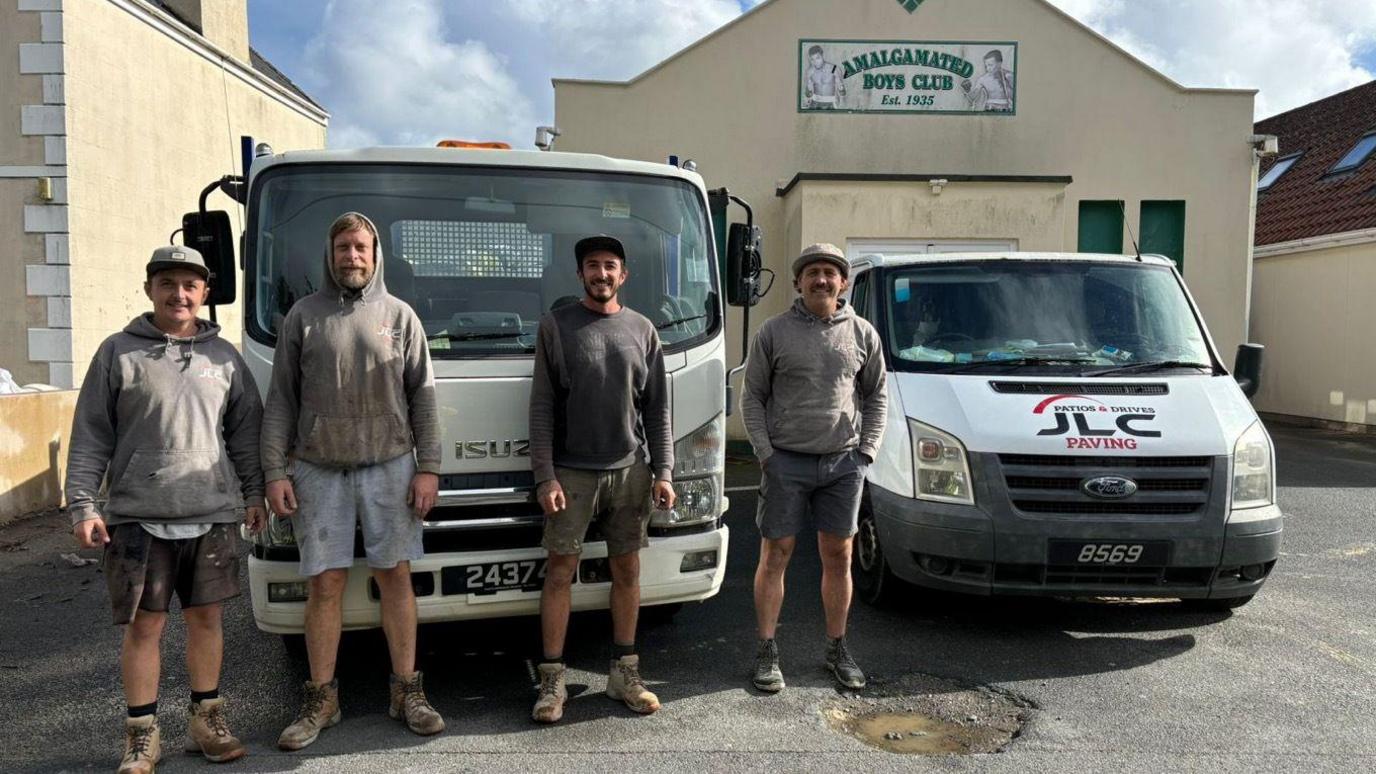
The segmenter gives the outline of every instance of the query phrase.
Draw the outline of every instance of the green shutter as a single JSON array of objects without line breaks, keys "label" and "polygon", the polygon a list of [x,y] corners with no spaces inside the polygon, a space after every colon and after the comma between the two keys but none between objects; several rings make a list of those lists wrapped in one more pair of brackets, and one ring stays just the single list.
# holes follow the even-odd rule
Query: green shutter
[{"label": "green shutter", "polygon": [[1078,252],[1119,254],[1123,254],[1123,216],[1122,201],[1081,201],[1079,207]]},{"label": "green shutter", "polygon": [[1141,232],[1140,250],[1144,253],[1153,253],[1163,255],[1171,259],[1179,270],[1183,272],[1184,246],[1185,201],[1142,201],[1140,210]]}]

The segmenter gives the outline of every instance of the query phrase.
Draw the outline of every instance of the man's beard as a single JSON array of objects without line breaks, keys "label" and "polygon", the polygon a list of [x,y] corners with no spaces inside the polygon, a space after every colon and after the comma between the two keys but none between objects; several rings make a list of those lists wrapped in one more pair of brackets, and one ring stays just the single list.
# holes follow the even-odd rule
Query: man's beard
[{"label": "man's beard", "polygon": [[350,290],[360,290],[366,287],[372,276],[372,272],[365,270],[337,270],[337,278],[340,285]]},{"label": "man's beard", "polygon": [[605,302],[614,297],[616,293],[616,289],[612,283],[602,283],[584,282],[585,293],[591,298],[596,300]]}]

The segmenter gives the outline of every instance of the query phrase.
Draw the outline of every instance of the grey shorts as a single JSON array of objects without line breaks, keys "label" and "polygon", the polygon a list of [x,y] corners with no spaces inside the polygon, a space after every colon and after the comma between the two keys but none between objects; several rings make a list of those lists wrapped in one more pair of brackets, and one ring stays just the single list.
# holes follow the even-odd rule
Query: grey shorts
[{"label": "grey shorts", "polygon": [[763,469],[756,520],[763,537],[773,540],[794,536],[811,522],[818,531],[845,537],[855,535],[867,465],[857,449],[827,454],[812,454],[776,449]]},{"label": "grey shorts", "polygon": [[581,553],[587,529],[596,517],[606,542],[609,556],[618,556],[634,552],[648,545],[647,530],[651,507],[652,472],[642,460],[624,468],[604,471],[555,467],[555,476],[565,494],[566,506],[564,510],[545,518],[542,546],[550,553],[567,555]]},{"label": "grey shorts", "polygon": [[343,469],[320,466],[298,459],[293,462],[291,477],[299,508],[292,520],[300,555],[300,574],[308,578],[330,569],[350,568],[353,564],[356,526],[360,526],[368,567],[387,570],[403,562],[423,558],[423,524],[407,504],[410,484],[417,468],[413,454],[408,453],[388,461],[354,469]]},{"label": "grey shorts", "polygon": [[132,623],[138,610],[167,613],[173,594],[177,596],[183,609],[217,603],[239,595],[239,548],[236,524],[217,523],[202,537],[175,540],[166,540],[155,537],[137,523],[122,523],[109,528],[110,542],[105,545],[102,566],[111,600],[113,620],[116,625]]}]

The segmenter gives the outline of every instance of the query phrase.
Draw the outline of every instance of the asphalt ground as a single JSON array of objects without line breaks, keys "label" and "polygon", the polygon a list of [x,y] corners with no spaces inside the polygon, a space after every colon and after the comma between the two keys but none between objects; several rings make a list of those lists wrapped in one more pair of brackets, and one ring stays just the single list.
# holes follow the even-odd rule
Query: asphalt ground
[{"label": "asphalt ground", "polygon": [[[538,728],[527,719],[533,695],[528,660],[539,642],[535,620],[521,619],[421,627],[421,659],[428,695],[447,718],[449,729],[438,737],[418,738],[386,716],[387,656],[379,633],[346,635],[339,672],[345,721],[302,754],[283,754],[273,747],[277,734],[293,716],[306,666],[278,638],[255,629],[246,596],[226,607],[226,666],[222,686],[235,732],[249,744],[250,756],[220,768],[180,753],[188,685],[180,657],[185,629],[174,614],[167,630],[160,713],[166,757],[160,772],[570,771],[641,770],[1097,771],[1369,771],[1376,767],[1376,529],[1376,437],[1277,426],[1280,500],[1287,516],[1284,556],[1257,600],[1233,613],[1194,613],[1173,602],[975,599],[914,591],[897,605],[879,610],[857,602],[851,617],[852,651],[871,676],[871,687],[855,697],[839,693],[821,667],[823,636],[815,549],[800,550],[791,569],[779,640],[788,688],[777,696],[760,695],[747,685],[754,645],[751,578],[758,551],[753,523],[755,471],[748,464],[731,466],[732,535],[726,581],[718,597],[686,607],[668,622],[649,614],[640,631],[644,673],[665,704],[658,715],[639,718],[604,696],[609,622],[605,613],[575,615],[567,654],[573,698],[560,725]],[[47,514],[0,530],[0,771],[112,771],[117,761],[123,708],[117,668],[118,630],[110,625],[104,584],[95,566],[74,567],[59,557],[74,546],[62,517]],[[968,700],[964,687],[1016,704],[1027,723],[1001,753],[926,758],[885,752],[834,730],[826,720],[832,707],[886,694],[891,706],[937,706]]]}]

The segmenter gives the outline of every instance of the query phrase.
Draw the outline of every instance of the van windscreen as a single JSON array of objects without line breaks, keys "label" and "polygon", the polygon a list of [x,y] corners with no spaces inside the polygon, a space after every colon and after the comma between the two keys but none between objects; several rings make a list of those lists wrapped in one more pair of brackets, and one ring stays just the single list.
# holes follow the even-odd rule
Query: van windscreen
[{"label": "van windscreen", "polygon": [[886,279],[887,307],[886,337],[890,361],[897,370],[951,372],[986,363],[1031,368],[1053,373],[1081,373],[1102,366],[1190,363],[1210,366],[1213,362],[1200,327],[1180,285],[1169,267],[1138,263],[1110,264],[1075,261],[993,261],[902,266],[889,271]]}]

